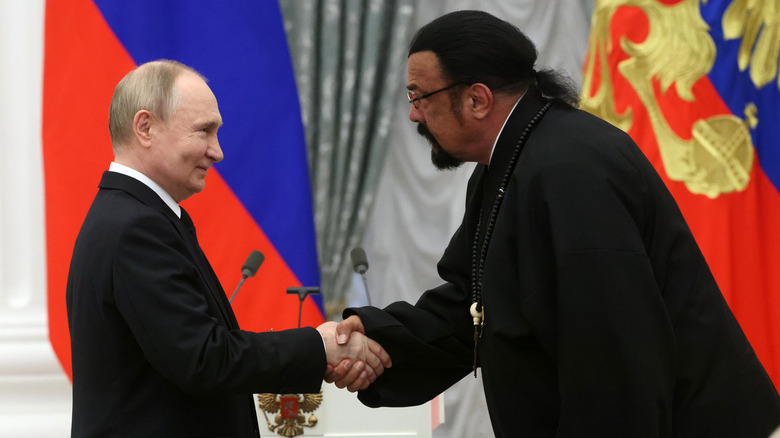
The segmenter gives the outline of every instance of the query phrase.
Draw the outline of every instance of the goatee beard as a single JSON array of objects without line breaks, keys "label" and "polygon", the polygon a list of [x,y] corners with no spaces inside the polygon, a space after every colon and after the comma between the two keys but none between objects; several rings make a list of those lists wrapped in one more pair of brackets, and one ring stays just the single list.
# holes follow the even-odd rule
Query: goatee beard
[{"label": "goatee beard", "polygon": [[462,165],[463,162],[444,150],[435,138],[430,132],[424,124],[418,124],[417,129],[418,133],[425,138],[430,144],[432,148],[431,151],[431,160],[435,167],[440,170],[447,170],[454,169]]}]

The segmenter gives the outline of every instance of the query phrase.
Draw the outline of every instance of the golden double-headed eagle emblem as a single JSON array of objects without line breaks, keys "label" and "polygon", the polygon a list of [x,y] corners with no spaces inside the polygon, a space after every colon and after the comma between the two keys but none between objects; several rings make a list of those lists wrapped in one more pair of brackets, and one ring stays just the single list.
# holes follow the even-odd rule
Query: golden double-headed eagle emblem
[{"label": "golden double-headed eagle emblem", "polygon": [[[279,394],[265,393],[257,395],[258,406],[263,411],[269,430],[285,437],[294,437],[304,434],[304,427],[314,427],[319,420],[312,413],[307,419],[304,413],[311,413],[319,407],[323,399],[322,392],[314,394]],[[273,415],[274,421],[273,423],[268,419],[268,414]]]},{"label": "golden double-headed eagle emblem", "polygon": [[[674,3],[651,0],[598,0],[595,7],[583,80],[582,108],[627,131],[632,127],[633,119],[631,107],[619,115],[615,109],[611,73],[606,57],[613,51],[610,23],[618,7],[635,7],[643,12],[649,24],[648,37],[637,43],[624,37],[618,42],[628,57],[617,64],[617,73],[625,77],[635,91],[648,113],[666,173],[673,180],[682,181],[692,193],[705,195],[712,198],[731,192],[744,190],[749,183],[754,153],[750,130],[756,127],[759,120],[755,104],[746,102],[743,118],[728,114],[699,119],[692,125],[689,139],[684,139],[673,131],[656,98],[655,85],[664,93],[673,85],[678,96],[689,103],[695,101],[692,86],[712,69],[716,54],[716,46],[700,13],[700,0],[684,0]],[[780,0],[732,0],[721,18],[725,39],[742,39],[735,64],[742,71],[749,69],[750,78],[758,89],[776,80],[779,89],[778,60],[780,52]]]}]

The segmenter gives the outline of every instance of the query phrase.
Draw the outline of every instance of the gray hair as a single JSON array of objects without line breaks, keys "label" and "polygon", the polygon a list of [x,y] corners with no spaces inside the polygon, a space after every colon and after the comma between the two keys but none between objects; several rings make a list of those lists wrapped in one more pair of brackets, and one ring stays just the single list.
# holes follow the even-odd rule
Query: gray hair
[{"label": "gray hair", "polygon": [[109,130],[114,150],[128,143],[133,135],[133,121],[136,113],[141,110],[146,110],[163,123],[168,122],[178,108],[181,98],[176,89],[175,84],[177,78],[182,72],[189,71],[199,76],[205,81],[205,78],[192,68],[179,62],[165,59],[161,59],[142,64],[127,74],[116,86],[112,98],[109,110]]}]

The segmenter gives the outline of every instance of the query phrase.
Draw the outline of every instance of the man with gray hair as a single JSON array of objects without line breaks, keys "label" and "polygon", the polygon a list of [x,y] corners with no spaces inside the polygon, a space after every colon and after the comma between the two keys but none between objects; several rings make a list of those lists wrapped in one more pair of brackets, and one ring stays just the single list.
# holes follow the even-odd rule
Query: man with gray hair
[{"label": "man with gray hair", "polygon": [[241,331],[222,287],[199,246],[192,221],[179,203],[204,189],[207,171],[224,157],[216,134],[222,123],[216,99],[203,77],[191,68],[175,61],[162,60],[146,63],[129,73],[117,86],[110,106],[109,125],[115,158],[99,183],[99,190],[86,217],[74,247],[66,293],[72,355],[73,383],[72,437],[137,436],[141,437],[194,436],[256,437],[260,435],[251,394],[259,392],[285,393],[318,392],[325,372],[335,366],[351,374],[349,390],[364,388],[390,365],[389,357],[379,345],[363,336],[343,347],[335,343],[335,323],[266,333]]}]

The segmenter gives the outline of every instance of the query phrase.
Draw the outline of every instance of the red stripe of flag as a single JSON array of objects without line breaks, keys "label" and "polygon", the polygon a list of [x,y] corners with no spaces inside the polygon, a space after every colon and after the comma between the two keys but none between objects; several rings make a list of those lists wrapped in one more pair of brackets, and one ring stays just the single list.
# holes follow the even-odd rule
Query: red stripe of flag
[{"label": "red stripe of flag", "polygon": [[55,352],[67,374],[71,376],[70,344],[65,307],[65,293],[67,274],[74,242],[82,221],[96,192],[101,172],[106,169],[113,157],[107,126],[108,107],[115,84],[135,65],[108,28],[98,11],[90,1],[76,0],[72,1],[46,1],[45,30],[42,136],[46,207],[45,211],[46,227],[48,287],[48,306],[50,339]]},{"label": "red stripe of flag", "polygon": [[[780,382],[780,271],[780,215],[780,194],[764,172],[754,151],[749,185],[743,190],[722,194],[714,198],[692,193],[684,183],[670,179],[663,162],[649,112],[631,84],[620,72],[618,65],[629,57],[620,45],[622,39],[636,43],[644,42],[648,35],[650,23],[641,7],[620,6],[609,21],[609,42],[611,50],[606,56],[598,49],[588,54],[595,57],[594,71],[588,76],[586,67],[585,83],[592,79],[592,87],[586,91],[586,106],[599,89],[610,86],[614,93],[614,111],[618,114],[631,114],[632,124],[628,131],[661,175],[680,207],[728,303],[770,376],[777,386]],[[674,86],[663,92],[656,76],[652,80],[654,98],[665,120],[676,136],[685,141],[692,139],[692,127],[695,122],[715,116],[732,114],[707,76],[703,76],[692,87],[694,99],[688,102],[678,95]],[[611,83],[602,84],[601,61],[605,61]],[[666,1],[662,3],[674,5],[680,1]],[[591,38],[598,38],[595,26]],[[681,56],[671,50],[667,56]],[[745,114],[734,114],[741,119]]]},{"label": "red stripe of flag", "polygon": [[[107,126],[108,108],[115,84],[136,65],[109,27],[95,4],[89,0],[51,0],[46,2],[43,101],[43,154],[45,183],[49,329],[52,346],[66,373],[71,376],[70,343],[65,305],[65,290],[71,253],[78,231],[95,194],[100,177],[113,158]],[[229,296],[241,277],[241,266],[251,250],[264,252],[265,260],[257,275],[246,282],[235,299],[233,306],[242,328],[255,331],[278,330],[297,326],[298,296],[285,294],[286,287],[302,286],[269,240],[219,174],[213,168],[207,180],[207,188],[183,204],[195,220],[200,242]],[[309,299],[304,303],[301,324],[315,326],[324,321],[320,309]]]}]

